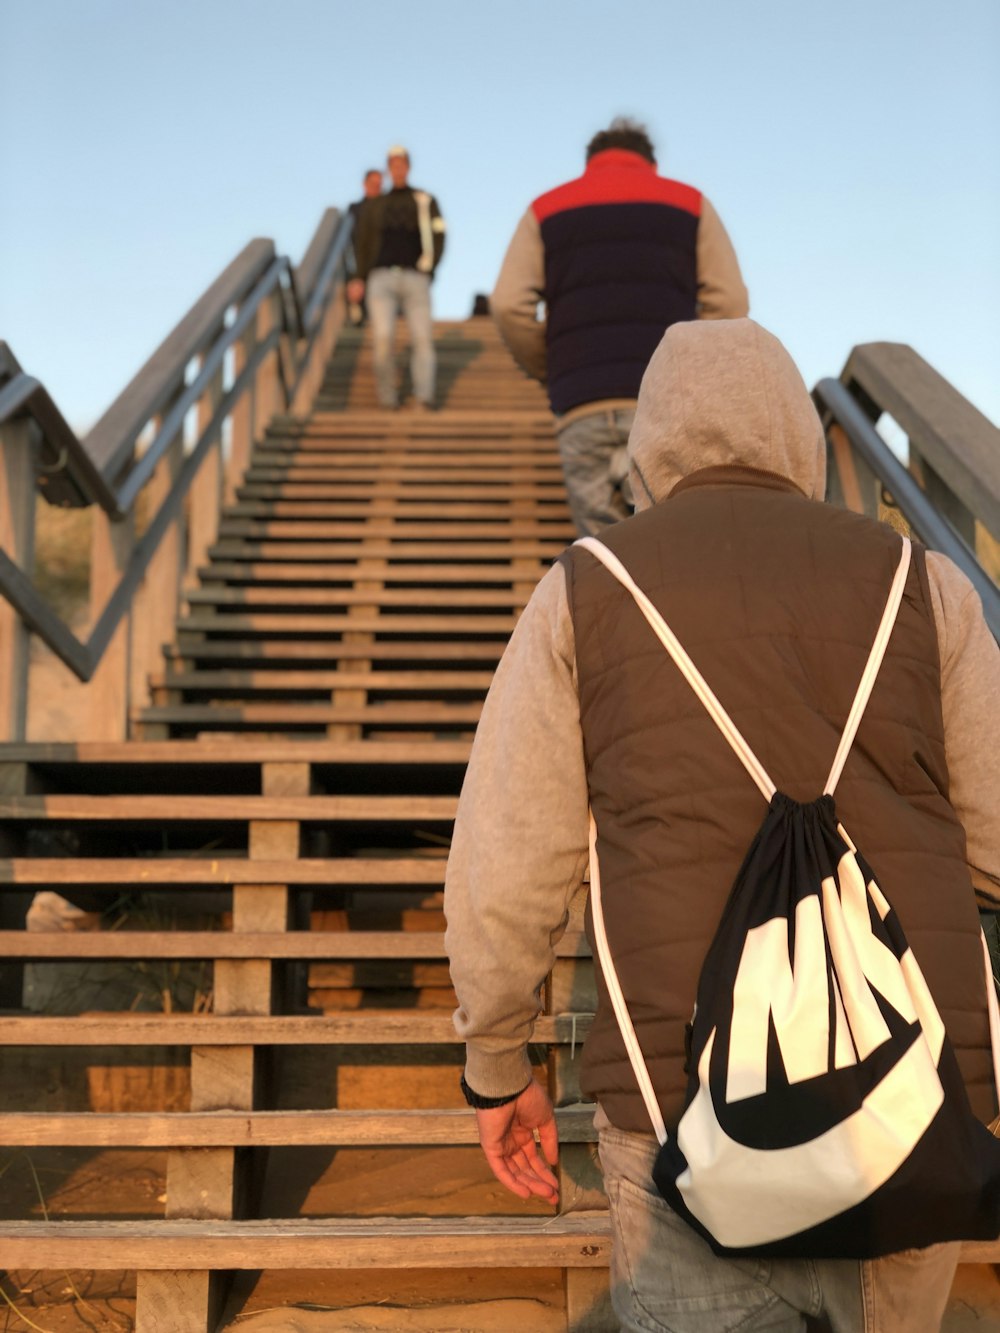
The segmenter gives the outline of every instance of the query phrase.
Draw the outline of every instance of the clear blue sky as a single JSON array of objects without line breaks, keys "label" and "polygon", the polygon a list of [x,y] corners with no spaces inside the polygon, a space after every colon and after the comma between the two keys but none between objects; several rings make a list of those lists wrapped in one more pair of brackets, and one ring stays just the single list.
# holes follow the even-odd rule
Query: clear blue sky
[{"label": "clear blue sky", "polygon": [[753,315],[785,340],[809,383],[838,371],[853,344],[878,338],[909,342],[997,422],[1000,416],[1000,4],[995,0],[617,0],[534,0],[377,0],[0,0],[0,116],[4,183],[0,203],[0,333],[80,429],[90,425],[204,288],[252,235],[268,236],[297,261],[324,207],[358,197],[362,172],[398,140],[411,146],[414,182],[436,192],[449,223],[448,250],[434,289],[438,315],[464,317],[475,291],[489,291],[516,220],[535,194],[581,171],[585,141],[617,113],[645,119],[658,146],[661,170],[700,187],[712,199],[733,237],[750,290]]}]

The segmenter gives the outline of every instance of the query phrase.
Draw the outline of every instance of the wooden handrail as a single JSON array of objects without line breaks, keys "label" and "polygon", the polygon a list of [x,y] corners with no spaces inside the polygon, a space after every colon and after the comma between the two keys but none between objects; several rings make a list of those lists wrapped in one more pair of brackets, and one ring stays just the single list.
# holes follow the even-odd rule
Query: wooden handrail
[{"label": "wooden handrail", "polygon": [[[227,310],[234,305],[241,305],[276,261],[274,241],[257,239],[251,241],[193,305],[86,436],[84,447],[103,476],[113,481],[128,466],[136,440],[148,421],[168,403],[178,381],[190,361],[215,343]],[[289,269],[288,260],[277,260]]]},{"label": "wooden handrail", "polygon": [[[180,440],[188,412],[195,404],[211,401],[194,444],[178,464],[171,483],[98,614],[88,639],[83,643],[34,588],[15,551],[0,550],[0,591],[23,625],[43,640],[82,681],[92,679],[165,535],[175,521],[207,455],[220,444],[224,422],[253,391],[263,363],[272,355],[285,407],[291,409],[307,378],[315,372],[314,352],[327,322],[353,219],[330,208],[323,215],[298,270],[265,239],[252,240],[193,305],[83,440],[76,436],[41,382],[25,373],[8,345],[0,342],[0,430],[19,428],[14,450],[26,448],[24,429],[28,422],[42,453],[34,465],[36,488],[51,503],[66,507],[98,506],[111,523],[121,523],[132,515],[139,495]],[[228,391],[221,390],[227,353],[253,339]],[[152,439],[137,458],[136,444],[151,422],[155,423]],[[270,310],[270,326],[258,338],[255,325]],[[198,373],[187,383],[187,368],[197,359]]]},{"label": "wooden handrail", "polygon": [[[946,555],[966,574],[982,600],[985,618],[994,636],[1000,639],[1000,593],[995,578],[977,556],[977,528],[1000,536],[1000,431],[908,346],[878,342],[854,348],[839,379],[823,379],[814,387],[813,397],[826,429],[833,463],[827,494],[860,511],[875,515],[887,495],[916,537],[931,549]],[[909,436],[909,466],[901,462],[874,425],[885,411]]]},{"label": "wooden handrail", "polygon": [[918,455],[923,465],[931,468],[961,505],[1000,538],[1000,430],[912,348],[903,344],[881,342],[854,347],[839,377],[873,420],[887,412],[909,436],[911,455]]},{"label": "wooden handrail", "polygon": [[17,419],[30,418],[39,429],[43,446],[50,455],[51,462],[38,467],[37,487],[50,503],[68,507],[80,507],[96,502],[111,513],[116,509],[114,496],[100,472],[42,383],[24,372],[9,346],[0,340],[0,424]]}]

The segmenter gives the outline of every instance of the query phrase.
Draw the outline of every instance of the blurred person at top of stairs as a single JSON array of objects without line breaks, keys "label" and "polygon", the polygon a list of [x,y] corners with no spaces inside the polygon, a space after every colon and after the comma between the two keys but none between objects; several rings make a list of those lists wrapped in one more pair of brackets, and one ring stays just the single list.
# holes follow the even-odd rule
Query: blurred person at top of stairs
[{"label": "blurred person at top of stairs", "polygon": [[436,367],[432,336],[430,284],[444,251],[445,223],[434,195],[409,185],[410,159],[407,149],[396,144],[388,150],[387,165],[393,188],[370,203],[359,216],[355,249],[357,273],[348,288],[348,300],[358,302],[365,296],[372,327],[377,398],[383,408],[394,409],[399,405],[393,354],[393,335],[397,315],[402,314],[408,323],[411,340],[411,373],[417,407],[425,410],[434,407]]},{"label": "blurred person at top of stairs", "polygon": [[[372,201],[381,197],[383,189],[383,172],[378,168],[369,168],[363,175],[363,194],[361,198],[350,205],[348,210],[353,220],[352,237],[353,242],[348,259],[349,283],[353,282],[357,273],[357,261],[355,251],[361,218]],[[362,283],[359,294],[356,298],[348,297],[348,316],[351,324],[358,326],[364,323],[367,313],[363,299],[364,289]]]},{"label": "blurred person at top of stairs", "polygon": [[513,358],[531,376],[546,384],[553,412],[572,513],[581,535],[589,535],[632,514],[626,448],[643,373],[666,328],[680,320],[741,318],[749,314],[748,296],[730,238],[709,200],[696,188],[658,175],[654,147],[643,125],[619,117],[587,144],[585,174],[538,196],[523,215],[508,248],[489,305]]}]

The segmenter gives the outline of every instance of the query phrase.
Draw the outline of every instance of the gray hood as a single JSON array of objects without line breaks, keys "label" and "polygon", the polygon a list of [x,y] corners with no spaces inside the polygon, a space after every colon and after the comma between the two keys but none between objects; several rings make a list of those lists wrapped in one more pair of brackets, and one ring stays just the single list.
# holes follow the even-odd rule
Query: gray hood
[{"label": "gray hood", "polygon": [[750,319],[683,322],[668,328],[643,376],[628,447],[631,482],[637,511],[666,498],[681,479],[705,467],[736,464],[779,474],[793,481],[810,499],[824,499],[826,476],[826,447],[822,426],[800,373],[779,340]]}]

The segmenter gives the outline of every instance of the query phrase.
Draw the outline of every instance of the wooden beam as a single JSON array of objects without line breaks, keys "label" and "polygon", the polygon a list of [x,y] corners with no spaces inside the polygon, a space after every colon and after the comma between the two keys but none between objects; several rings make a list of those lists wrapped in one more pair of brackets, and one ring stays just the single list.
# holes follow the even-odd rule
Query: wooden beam
[{"label": "wooden beam", "polygon": [[[184,521],[182,512],[178,511],[153,556],[133,599],[132,622],[130,703],[135,709],[151,702],[150,679],[162,662],[163,646],[173,639],[181,586]],[[184,453],[183,428],[166,450],[143,494],[148,513],[154,516],[168,496],[183,465]]]},{"label": "wooden beam", "polygon": [[18,858],[0,861],[0,896],[4,885],[51,887],[66,884],[151,886],[163,884],[175,887],[211,885],[264,884],[366,885],[370,886],[443,885],[445,869],[444,858],[359,858],[284,860],[210,859],[134,859]]},{"label": "wooden beam", "polygon": [[375,587],[369,586],[370,580],[358,581],[353,587],[267,587],[255,586],[240,588],[208,587],[191,591],[187,600],[191,606],[228,607],[252,607],[256,606],[336,609],[342,606],[371,606],[370,615],[376,615],[378,607],[418,608],[428,611],[446,607],[466,608],[471,607],[524,607],[538,577],[524,591],[508,589],[406,587],[387,589],[380,583]]},{"label": "wooden beam", "polygon": [[[262,1045],[460,1045],[449,1011],[425,1010],[368,1010],[324,1015],[267,1017],[121,1013],[86,1014],[72,1017],[6,1017],[0,1028],[0,1046],[129,1046],[152,1045],[195,1046]],[[532,1039],[539,1043],[582,1044],[591,1024],[589,1015],[545,1015],[536,1020]]]},{"label": "wooden beam", "polygon": [[454,818],[458,798],[447,796],[314,796],[307,799],[254,796],[92,796],[56,795],[48,796],[0,797],[0,819],[18,820],[145,821],[235,821],[296,819],[334,821],[395,821],[416,820],[447,821]]},{"label": "wooden beam", "polygon": [[[87,687],[86,707],[74,714],[76,740],[123,740],[128,734],[131,674],[131,612],[121,619]],[[117,587],[128,564],[134,543],[134,517],[130,515],[114,523],[104,511],[94,506],[91,548],[90,605],[92,624],[101,615]]]},{"label": "wooden beam", "polygon": [[[209,931],[195,932],[180,931],[52,932],[0,931],[0,957],[39,960],[145,959],[273,959],[326,961],[396,959],[400,960],[446,959],[443,933],[436,931],[309,931],[265,932],[260,929],[248,932]],[[556,947],[558,958],[580,958],[589,955],[589,944],[581,932],[564,935]],[[266,898],[273,885],[244,885],[234,891],[260,905],[250,915],[259,928]]]},{"label": "wooden beam", "polygon": [[516,616],[492,614],[472,615],[396,614],[351,618],[347,615],[297,615],[266,613],[229,613],[214,615],[208,612],[195,612],[178,622],[179,631],[230,634],[313,634],[318,633],[341,634],[356,631],[395,635],[460,634],[493,635],[511,633],[516,625]]},{"label": "wooden beam", "polygon": [[0,1222],[0,1265],[6,1268],[150,1269],[350,1269],[354,1268],[433,1269],[509,1267],[606,1267],[610,1252],[610,1227],[605,1214],[577,1213],[557,1218],[485,1217],[396,1219],[370,1218],[349,1220],[297,1219],[286,1221],[152,1221]]},{"label": "wooden beam", "polygon": [[[388,1146],[478,1145],[476,1119],[469,1110],[347,1110],[325,1109],[309,1111],[233,1111],[158,1113],[58,1113],[16,1112],[0,1113],[0,1142],[7,1146],[61,1146],[143,1148],[315,1146]],[[594,1143],[593,1105],[583,1104],[555,1110],[561,1144]]]},{"label": "wooden beam", "polygon": [[228,1284],[220,1280],[222,1275],[208,1271],[157,1271],[140,1269],[137,1274],[136,1293],[136,1333],[209,1333],[217,1328],[224,1304]]},{"label": "wooden beam", "polygon": [[[468,741],[402,742],[339,741],[302,741],[270,739],[263,742],[233,742],[222,740],[193,744],[189,741],[84,742],[77,744],[45,742],[1,746],[0,754],[3,761],[36,764],[183,764],[196,765],[256,764],[275,761],[304,761],[320,765],[353,764],[393,766],[399,764],[465,764],[472,749]],[[321,645],[323,653],[331,651],[327,645]]]},{"label": "wooden beam", "polygon": [[[14,421],[0,425],[0,548],[29,579],[33,575],[35,533],[37,431],[30,421]],[[29,672],[29,634],[18,613],[5,599],[0,598],[0,741],[21,740],[26,734]]]}]

